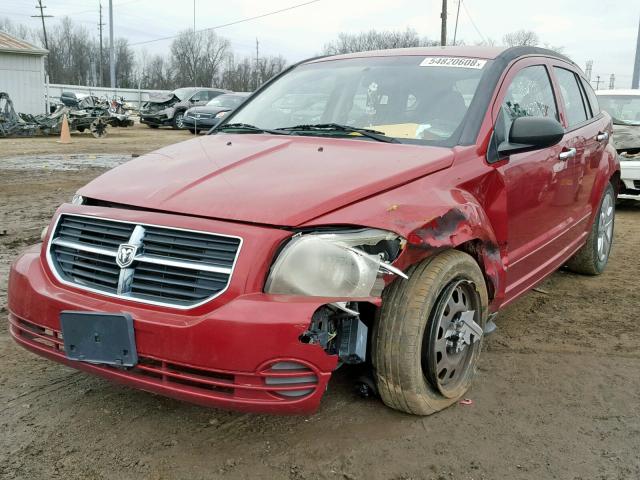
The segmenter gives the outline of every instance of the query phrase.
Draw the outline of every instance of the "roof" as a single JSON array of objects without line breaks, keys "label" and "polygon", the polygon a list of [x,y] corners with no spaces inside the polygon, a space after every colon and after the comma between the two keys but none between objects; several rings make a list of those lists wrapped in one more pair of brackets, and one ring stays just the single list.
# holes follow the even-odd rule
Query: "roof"
[{"label": "roof", "polygon": [[493,60],[501,57],[510,61],[522,56],[536,55],[539,56],[548,56],[558,58],[573,64],[575,63],[563,55],[551,50],[535,47],[503,47],[467,46],[436,46],[434,47],[417,47],[369,51],[314,58],[306,62],[311,63],[339,59],[370,57],[399,56],[444,56],[478,58],[489,60]]},{"label": "roof", "polygon": [[12,36],[3,31],[0,31],[0,52],[35,55],[46,55],[49,51],[33,45],[25,41]]},{"label": "roof", "polygon": [[612,89],[608,90],[596,90],[596,95],[619,96],[640,96],[640,89]]}]

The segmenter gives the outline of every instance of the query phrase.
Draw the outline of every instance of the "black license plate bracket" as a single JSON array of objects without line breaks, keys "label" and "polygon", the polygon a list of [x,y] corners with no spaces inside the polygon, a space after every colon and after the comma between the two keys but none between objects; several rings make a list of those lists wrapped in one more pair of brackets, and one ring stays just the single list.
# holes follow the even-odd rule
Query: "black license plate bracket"
[{"label": "black license plate bracket", "polygon": [[72,360],[101,364],[129,367],[136,365],[138,361],[132,317],[126,313],[84,312],[75,311],[61,311],[60,316],[60,321],[66,357]]}]

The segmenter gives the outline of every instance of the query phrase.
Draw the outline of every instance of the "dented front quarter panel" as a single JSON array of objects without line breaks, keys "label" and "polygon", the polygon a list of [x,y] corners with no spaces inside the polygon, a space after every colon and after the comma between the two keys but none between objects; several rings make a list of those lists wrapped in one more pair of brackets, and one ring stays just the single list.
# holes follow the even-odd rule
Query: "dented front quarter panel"
[{"label": "dented front quarter panel", "polygon": [[[405,270],[438,252],[450,248],[461,248],[476,258],[485,273],[493,311],[498,309],[504,297],[505,283],[505,267],[502,249],[506,232],[506,201],[504,183],[496,169],[486,164],[475,146],[454,148],[455,159],[452,167],[382,193],[315,219],[305,224],[305,228],[323,225],[360,225],[393,231],[407,239],[406,247],[393,265]],[[388,281],[394,281],[394,276],[389,276]]]}]

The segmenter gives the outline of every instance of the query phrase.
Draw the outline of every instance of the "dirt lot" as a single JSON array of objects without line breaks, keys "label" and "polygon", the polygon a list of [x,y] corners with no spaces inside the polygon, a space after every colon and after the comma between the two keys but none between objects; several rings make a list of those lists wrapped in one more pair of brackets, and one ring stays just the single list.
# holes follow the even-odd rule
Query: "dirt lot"
[{"label": "dirt lot", "polygon": [[[118,386],[32,355],[10,341],[4,320],[0,327],[0,478],[129,479],[216,478],[287,479],[636,479],[640,478],[640,333],[637,327],[640,299],[636,278],[640,268],[640,202],[619,208],[614,249],[607,272],[599,278],[583,277],[560,271],[533,292],[498,316],[498,332],[488,340],[476,381],[468,396],[475,401],[472,406],[455,406],[433,417],[415,418],[386,409],[378,400],[361,400],[352,393],[353,374],[345,370],[335,374],[320,411],[311,417],[258,416],[206,409]],[[139,153],[189,137],[183,132],[136,129],[118,131],[100,142],[83,134],[72,146],[59,146],[50,139],[0,141],[0,315],[6,317],[6,285],[9,262],[27,245],[35,242],[57,205],[69,199],[78,187],[104,170],[86,165],[62,172],[55,167],[66,160],[52,158],[46,168],[34,161],[32,167],[17,169],[15,161],[2,160],[18,154],[87,153]]]}]

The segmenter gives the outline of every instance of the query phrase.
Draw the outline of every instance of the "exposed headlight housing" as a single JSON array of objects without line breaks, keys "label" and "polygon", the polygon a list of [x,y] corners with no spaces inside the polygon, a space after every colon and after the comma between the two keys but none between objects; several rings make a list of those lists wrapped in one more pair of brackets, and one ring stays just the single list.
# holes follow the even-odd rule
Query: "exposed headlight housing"
[{"label": "exposed headlight housing", "polygon": [[320,232],[295,235],[280,253],[273,264],[265,286],[265,293],[328,297],[363,298],[380,295],[384,286],[382,276],[386,273],[393,273],[407,278],[401,271],[391,266],[388,262],[395,260],[405,242],[403,238],[392,232],[374,229],[363,229],[338,232]]},{"label": "exposed headlight housing", "polygon": [[84,199],[81,195],[75,194],[72,198],[71,203],[74,205],[81,205],[84,203]]}]

